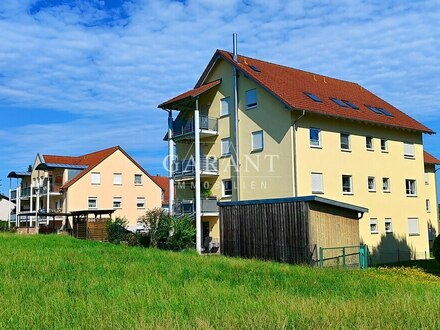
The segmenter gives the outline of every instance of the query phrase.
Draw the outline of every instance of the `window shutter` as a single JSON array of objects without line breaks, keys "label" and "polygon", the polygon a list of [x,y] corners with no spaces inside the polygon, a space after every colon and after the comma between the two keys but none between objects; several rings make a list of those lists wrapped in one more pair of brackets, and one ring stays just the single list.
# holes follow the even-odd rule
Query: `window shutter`
[{"label": "window shutter", "polygon": [[323,192],[323,178],[321,173],[311,173],[312,183],[312,192]]},{"label": "window shutter", "polygon": [[408,218],[408,232],[410,235],[419,234],[419,222],[418,218]]},{"label": "window shutter", "polygon": [[408,157],[414,157],[415,153],[414,152],[414,144],[410,143],[404,143],[404,155]]}]

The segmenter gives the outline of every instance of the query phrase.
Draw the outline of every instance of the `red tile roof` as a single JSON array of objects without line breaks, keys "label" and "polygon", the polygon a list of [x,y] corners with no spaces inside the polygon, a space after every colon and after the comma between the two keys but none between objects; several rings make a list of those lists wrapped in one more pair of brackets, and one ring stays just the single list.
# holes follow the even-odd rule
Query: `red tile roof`
[{"label": "red tile roof", "polygon": [[[291,109],[302,110],[312,113],[361,121],[430,133],[434,132],[361,86],[355,83],[324,76],[239,55],[238,63],[233,61],[232,54],[223,50],[217,50],[198,82],[195,90],[202,84],[219,56],[229,62],[248,77],[256,82]],[[347,100],[359,107],[359,110],[341,107],[329,99],[331,96],[340,100]],[[393,117],[374,113],[364,105],[383,108],[393,115]],[[317,103],[304,94],[304,92],[313,93],[321,99],[324,103]],[[257,67],[261,72],[253,70],[250,65]]]},{"label": "red tile roof", "polygon": [[88,173],[99,164],[107,158],[116,151],[119,150],[128,158],[145,174],[149,177],[152,178],[142,167],[119,146],[109,148],[81,156],[75,157],[68,156],[48,155],[43,155],[43,159],[45,163],[57,164],[80,165],[84,165],[88,167],[81,172],[72,179],[64,184],[60,189],[67,189],[73,184]]},{"label": "red tile roof", "polygon": [[151,179],[161,188],[164,193],[163,196],[162,204],[168,205],[169,203],[169,178],[167,177],[156,175],[157,176],[152,176]]},{"label": "red tile roof", "polygon": [[187,98],[193,98],[220,84],[221,83],[221,79],[219,79],[205,84],[181,94],[165,102],[164,102],[157,107],[162,108],[166,108],[170,105],[176,102],[181,101]]},{"label": "red tile roof", "polygon": [[429,164],[440,165],[440,160],[437,159],[437,158],[425,151],[424,152],[424,163]]}]

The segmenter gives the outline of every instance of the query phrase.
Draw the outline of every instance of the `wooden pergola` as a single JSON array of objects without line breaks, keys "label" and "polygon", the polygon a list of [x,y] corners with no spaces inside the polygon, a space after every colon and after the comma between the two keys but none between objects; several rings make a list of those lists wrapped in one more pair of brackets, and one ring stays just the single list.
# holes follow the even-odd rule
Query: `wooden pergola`
[{"label": "wooden pergola", "polygon": [[[100,241],[106,241],[108,236],[107,231],[107,220],[112,218],[112,214],[116,211],[113,209],[104,209],[98,210],[87,210],[73,211],[70,213],[73,219],[72,224],[72,232],[74,237],[82,239],[88,239]],[[103,216],[108,216],[104,218]]]}]

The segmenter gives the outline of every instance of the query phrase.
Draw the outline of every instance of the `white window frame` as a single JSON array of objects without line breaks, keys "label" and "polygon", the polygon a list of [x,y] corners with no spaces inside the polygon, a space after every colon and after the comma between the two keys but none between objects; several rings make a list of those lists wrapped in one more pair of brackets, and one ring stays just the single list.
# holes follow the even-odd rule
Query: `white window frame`
[{"label": "white window frame", "polygon": [[[232,179],[224,179],[226,180],[222,180],[222,197],[227,198],[232,197],[233,188]],[[226,194],[225,183],[227,182],[231,182],[231,194]]]},{"label": "white window frame", "polygon": [[[393,233],[393,229],[392,218],[385,218],[385,219],[384,223],[385,233]],[[387,228],[387,223],[391,224],[390,225],[388,229]]]},{"label": "white window frame", "polygon": [[[232,138],[229,137],[221,139],[221,156],[223,157],[230,156],[231,154],[231,139]],[[228,150],[224,150],[225,148],[225,143],[229,144],[228,145]]]},{"label": "white window frame", "polygon": [[[405,186],[406,196],[417,196],[417,184],[416,180],[412,179],[406,179],[405,182]],[[413,182],[413,186],[412,184]]]},{"label": "white window frame", "polygon": [[[409,217],[408,220],[408,235],[411,236],[419,236],[420,234],[420,226],[419,219],[416,217]],[[414,228],[411,228],[412,227]]]},{"label": "white window frame", "polygon": [[[141,174],[134,174],[134,184],[137,186],[142,186],[143,184],[143,175]],[[140,182],[137,182],[136,178],[139,177],[140,177]]]},{"label": "white window frame", "polygon": [[[117,197],[113,197],[113,209],[122,209],[122,197],[118,197],[120,196]],[[115,203],[119,203],[119,206],[115,206]]]},{"label": "white window frame", "polygon": [[[379,232],[378,223],[378,219],[376,218],[370,218],[370,234],[378,234]],[[375,229],[373,229],[373,226],[375,226]]]},{"label": "white window frame", "polygon": [[[374,176],[368,176],[367,183],[369,193],[370,192],[376,192],[376,181]],[[372,180],[372,184],[373,184],[371,188],[370,185],[370,180]]]},{"label": "white window frame", "polygon": [[[340,147],[341,151],[351,151],[351,135],[348,133],[344,132],[340,132]],[[343,136],[346,136],[347,138],[347,148],[343,147],[343,143],[342,140]]]},{"label": "white window frame", "polygon": [[[252,148],[252,152],[256,152],[264,150],[264,135],[263,130],[259,130],[261,131],[256,131],[251,133],[251,140]],[[259,136],[261,136],[261,147],[256,147],[254,143],[255,143],[255,138]]]},{"label": "white window frame", "polygon": [[[384,138],[381,138],[380,140],[380,144],[381,152],[386,153],[388,152],[388,140]],[[384,146],[383,144],[384,142]]]},{"label": "white window frame", "polygon": [[324,193],[323,184],[323,174],[318,172],[311,172],[311,181],[312,193],[315,194],[322,194]]},{"label": "white window frame", "polygon": [[113,173],[113,185],[122,185],[122,173]]},{"label": "white window frame", "polygon": [[431,212],[431,206],[430,199],[426,199],[425,203],[426,207],[426,212],[429,213]]},{"label": "white window frame", "polygon": [[415,159],[415,150],[414,145],[413,143],[405,142],[404,143],[404,158],[409,159]]},{"label": "white window frame", "polygon": [[136,201],[136,205],[137,209],[145,209],[145,197],[137,197]]},{"label": "white window frame", "polygon": [[[344,195],[353,195],[353,179],[352,175],[342,175],[342,191]],[[344,177],[350,178],[349,179],[350,187],[349,185],[350,191],[344,191]]]},{"label": "white window frame", "polygon": [[226,116],[230,115],[230,97],[228,96],[229,97],[225,97],[220,100],[220,116]]},{"label": "white window frame", "polygon": [[[315,128],[311,127],[310,129],[309,127],[309,137],[310,147],[315,148],[320,148],[322,147],[321,140],[321,129],[317,128]],[[311,133],[312,135],[312,131],[314,131],[318,133],[318,140],[312,138]],[[318,142],[317,143],[317,144],[314,143]]]},{"label": "white window frame", "polygon": [[[98,207],[98,198],[96,197],[88,197],[88,209],[97,209]],[[91,199],[93,202],[93,199],[95,204],[94,208],[93,206],[90,206]]]},{"label": "white window frame", "polygon": [[[374,138],[371,136],[366,136],[366,150],[369,151],[374,151]],[[371,145],[369,148],[368,144],[368,139],[370,139]]]},{"label": "white window frame", "polygon": [[100,172],[91,172],[91,184],[94,185],[100,185],[101,183],[101,176]]},{"label": "white window frame", "polygon": [[[246,110],[254,109],[257,107],[258,103],[257,91],[255,88],[247,91],[246,92],[245,98],[246,102]],[[251,102],[254,100],[249,100],[250,96],[252,96],[254,93],[255,97],[255,102]]]},{"label": "white window frame", "polygon": [[[388,193],[391,191],[390,182],[390,178],[388,177],[383,177],[382,180],[382,184],[383,192]],[[388,187],[386,190],[385,185],[385,180],[387,183]]]}]

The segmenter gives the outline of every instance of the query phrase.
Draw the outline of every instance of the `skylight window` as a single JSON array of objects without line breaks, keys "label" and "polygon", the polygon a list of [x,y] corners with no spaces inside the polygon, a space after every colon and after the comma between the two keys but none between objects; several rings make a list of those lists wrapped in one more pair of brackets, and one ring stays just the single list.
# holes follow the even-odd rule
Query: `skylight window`
[{"label": "skylight window", "polygon": [[391,113],[383,108],[375,108],[387,116],[392,117],[394,117]]},{"label": "skylight window", "polygon": [[304,94],[314,101],[319,103],[323,103],[323,102],[319,97],[314,94],[308,92],[304,92]]},{"label": "skylight window", "polygon": [[343,102],[352,108],[352,109],[359,110],[359,107],[357,106],[351,102],[346,100],[342,100],[342,102]]},{"label": "skylight window", "polygon": [[249,67],[253,70],[257,72],[261,72],[261,71],[257,66],[253,65],[249,65]]},{"label": "skylight window", "polygon": [[374,107],[369,105],[364,105],[373,112],[377,114],[383,114],[380,110]]},{"label": "skylight window", "polygon": [[348,108],[348,106],[340,100],[336,98],[331,97],[328,99],[332,100],[335,103],[341,107]]}]

